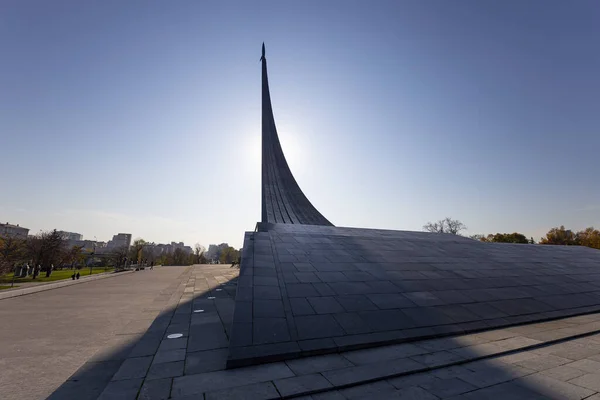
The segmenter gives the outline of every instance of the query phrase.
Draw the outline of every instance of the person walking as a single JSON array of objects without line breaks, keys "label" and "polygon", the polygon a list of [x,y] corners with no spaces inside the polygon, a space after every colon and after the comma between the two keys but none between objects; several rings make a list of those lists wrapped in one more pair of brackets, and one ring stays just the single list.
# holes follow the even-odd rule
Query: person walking
[{"label": "person walking", "polygon": [[78,272],[77,272],[76,277],[77,281],[80,277],[80,273]]}]

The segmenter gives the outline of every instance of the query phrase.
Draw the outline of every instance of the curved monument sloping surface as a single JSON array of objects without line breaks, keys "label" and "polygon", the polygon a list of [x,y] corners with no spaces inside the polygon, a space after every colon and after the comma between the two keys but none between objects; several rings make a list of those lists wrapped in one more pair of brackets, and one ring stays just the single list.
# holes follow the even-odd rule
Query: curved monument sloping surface
[{"label": "curved monument sloping surface", "polygon": [[276,128],[271,103],[268,81],[264,44],[263,43],[262,64],[262,223],[278,223],[333,226],[330,222],[314,207],[301,190],[290,170],[281,147]]},{"label": "curved monument sloping surface", "polygon": [[228,365],[232,367],[312,355],[338,352],[373,346],[477,331],[600,311],[600,251],[585,247],[487,243],[449,234],[286,224],[270,224],[262,231],[249,234],[244,242],[233,323]]}]

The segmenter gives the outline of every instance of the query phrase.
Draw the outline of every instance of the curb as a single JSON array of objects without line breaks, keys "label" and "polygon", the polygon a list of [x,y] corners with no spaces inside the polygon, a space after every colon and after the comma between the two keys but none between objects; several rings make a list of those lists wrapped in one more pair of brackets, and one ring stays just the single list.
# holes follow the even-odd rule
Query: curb
[{"label": "curb", "polygon": [[98,274],[94,276],[82,278],[79,280],[65,280],[52,283],[44,284],[27,288],[14,290],[9,290],[4,293],[0,292],[0,300],[31,294],[35,293],[59,288],[93,281],[132,273],[135,271],[124,271],[117,273],[111,272]]}]

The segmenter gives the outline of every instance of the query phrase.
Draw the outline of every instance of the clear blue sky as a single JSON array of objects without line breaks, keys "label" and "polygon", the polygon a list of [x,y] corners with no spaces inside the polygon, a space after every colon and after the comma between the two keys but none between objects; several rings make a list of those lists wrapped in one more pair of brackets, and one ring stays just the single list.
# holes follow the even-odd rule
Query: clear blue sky
[{"label": "clear blue sky", "polygon": [[599,151],[600,147],[600,3],[596,1],[312,1],[51,1],[5,0],[0,3],[0,220],[19,223],[36,231],[55,228],[83,233],[86,238],[109,239],[113,233],[126,232],[155,242],[176,241],[241,245],[244,230],[252,230],[260,217],[260,46],[266,42],[273,107],[283,147],[299,184],[316,207],[335,225],[418,230],[428,221],[450,216],[464,221],[470,233],[521,232],[537,238],[560,223],[575,230],[600,223]]}]

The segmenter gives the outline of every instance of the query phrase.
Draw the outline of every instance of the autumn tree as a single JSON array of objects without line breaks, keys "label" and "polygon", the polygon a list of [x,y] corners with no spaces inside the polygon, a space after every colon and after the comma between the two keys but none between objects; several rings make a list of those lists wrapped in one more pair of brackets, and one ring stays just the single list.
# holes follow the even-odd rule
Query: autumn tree
[{"label": "autumn tree", "polygon": [[576,239],[579,245],[597,249],[600,249],[600,231],[591,227],[590,227],[576,233]]},{"label": "autumn tree", "polygon": [[576,234],[570,230],[565,229],[565,227],[561,225],[561,226],[557,228],[553,228],[541,239],[540,244],[557,245],[578,245],[578,239]]},{"label": "autumn tree", "polygon": [[447,233],[456,235],[460,235],[460,232],[468,228],[462,222],[458,220],[454,220],[449,217],[445,218],[436,222],[429,222],[422,227],[426,231],[434,233]]}]

